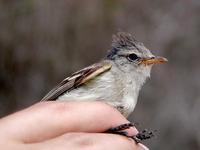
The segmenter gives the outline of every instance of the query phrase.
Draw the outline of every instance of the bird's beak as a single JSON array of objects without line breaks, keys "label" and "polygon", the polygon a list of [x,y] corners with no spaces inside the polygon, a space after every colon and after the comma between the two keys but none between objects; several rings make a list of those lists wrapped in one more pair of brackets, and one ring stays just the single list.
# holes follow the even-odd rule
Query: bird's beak
[{"label": "bird's beak", "polygon": [[140,64],[149,65],[158,64],[162,64],[167,62],[168,60],[166,58],[157,56],[157,57],[146,58],[142,58]]}]

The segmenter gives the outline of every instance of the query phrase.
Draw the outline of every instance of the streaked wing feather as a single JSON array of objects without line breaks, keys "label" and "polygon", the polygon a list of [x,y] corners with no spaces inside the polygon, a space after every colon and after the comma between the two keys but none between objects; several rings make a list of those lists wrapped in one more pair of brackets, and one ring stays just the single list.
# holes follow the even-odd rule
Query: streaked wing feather
[{"label": "streaked wing feather", "polygon": [[92,65],[77,72],[76,72],[70,76],[65,79],[48,93],[41,101],[55,100],[64,93],[78,87],[87,82],[95,77],[108,70],[113,66],[111,64],[107,62],[108,63],[99,63]]}]

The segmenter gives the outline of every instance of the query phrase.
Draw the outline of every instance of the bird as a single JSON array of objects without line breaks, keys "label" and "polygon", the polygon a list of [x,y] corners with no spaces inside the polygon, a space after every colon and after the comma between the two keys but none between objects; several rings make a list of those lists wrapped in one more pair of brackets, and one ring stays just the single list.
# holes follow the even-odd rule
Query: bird
[{"label": "bird", "polygon": [[167,58],[155,56],[150,52],[150,50],[145,47],[143,43],[137,41],[130,33],[123,32],[119,32],[115,35],[113,35],[112,40],[111,50],[109,50],[105,58],[99,62],[92,65],[74,73],[70,76],[66,78],[59,84],[48,93],[41,101],[55,100],[60,101],[91,101],[95,100],[104,102],[116,108],[127,118],[133,111],[136,105],[140,89],[145,82],[150,76],[151,69],[154,64],[161,64],[167,62]]},{"label": "bird", "polygon": [[[151,69],[154,64],[162,64],[168,61],[166,58],[158,56],[153,55],[150,50],[145,47],[143,43],[137,41],[130,33],[124,32],[118,32],[112,36],[112,42],[111,47],[106,56],[102,60],[74,73],[62,81],[45,96],[43,97],[41,101],[47,101],[51,100],[62,101],[66,102],[69,101],[100,101],[112,106],[121,112],[121,114],[127,118],[133,111],[136,105],[139,93],[142,86],[150,76]],[[121,129],[127,128],[127,125],[119,127]]]}]

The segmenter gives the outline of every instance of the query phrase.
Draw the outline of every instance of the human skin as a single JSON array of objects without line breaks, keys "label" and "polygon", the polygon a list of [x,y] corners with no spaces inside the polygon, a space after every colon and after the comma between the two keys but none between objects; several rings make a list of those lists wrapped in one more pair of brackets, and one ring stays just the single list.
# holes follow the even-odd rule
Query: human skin
[{"label": "human skin", "polygon": [[[34,105],[25,109],[0,119],[0,144],[1,149],[6,150],[73,150],[77,150],[81,149],[88,150],[109,150],[113,149],[118,150],[138,150],[145,149],[145,146],[141,144],[136,144],[135,141],[128,138],[124,136],[112,134],[104,133],[103,132],[110,128],[130,122],[125,118],[115,109],[103,103],[99,102],[54,102],[48,101],[50,102],[41,102]],[[131,129],[126,130],[129,135],[134,135],[139,132],[133,127],[129,128]]]}]

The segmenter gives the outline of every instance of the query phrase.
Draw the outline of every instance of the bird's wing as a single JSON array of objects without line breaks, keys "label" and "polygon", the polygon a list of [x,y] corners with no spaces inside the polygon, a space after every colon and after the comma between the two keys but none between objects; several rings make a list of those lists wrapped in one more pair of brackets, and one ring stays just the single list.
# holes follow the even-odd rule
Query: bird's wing
[{"label": "bird's wing", "polygon": [[70,76],[65,79],[49,92],[41,101],[55,100],[61,95],[66,92],[78,87],[92,79],[104,72],[109,70],[112,66],[110,63],[106,62],[100,62],[102,63],[97,63],[88,67],[85,68],[77,72],[76,72]]}]

